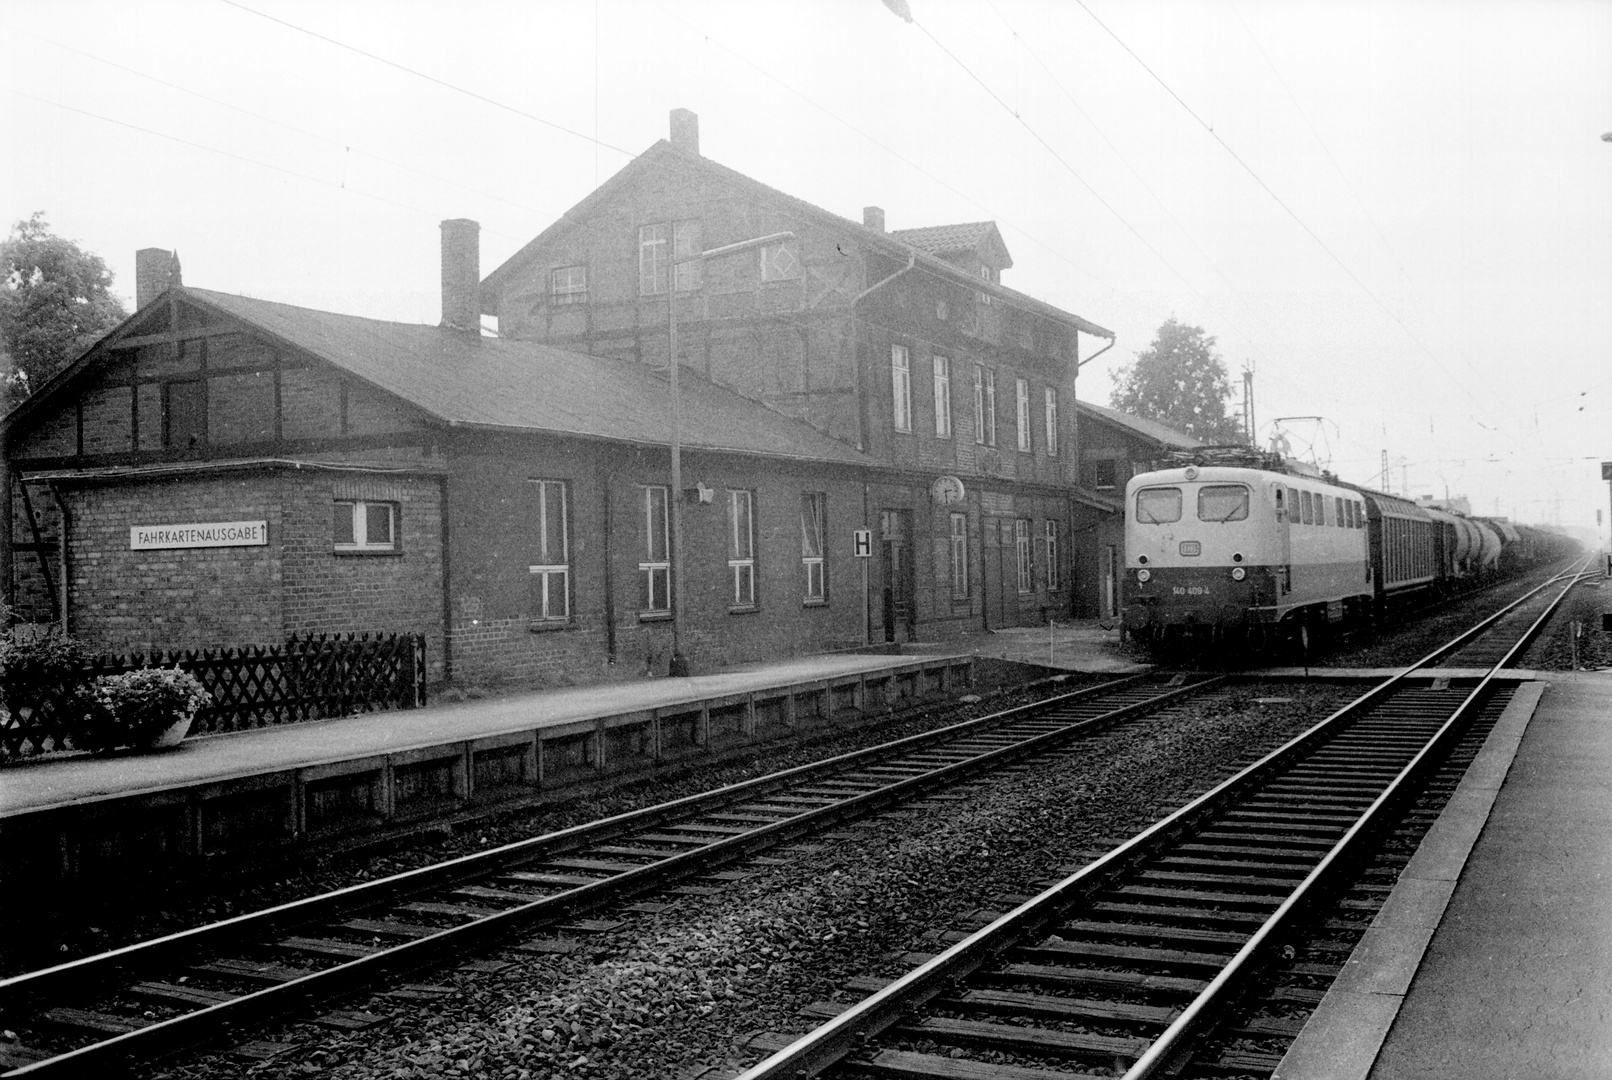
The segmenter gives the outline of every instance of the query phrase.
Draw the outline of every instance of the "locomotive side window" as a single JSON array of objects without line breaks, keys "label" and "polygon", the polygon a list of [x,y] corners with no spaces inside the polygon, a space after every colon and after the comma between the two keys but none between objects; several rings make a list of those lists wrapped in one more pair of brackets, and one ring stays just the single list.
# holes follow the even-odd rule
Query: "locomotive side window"
[{"label": "locomotive side window", "polygon": [[1313,501],[1312,494],[1308,491],[1302,491],[1300,495],[1301,503],[1301,523],[1307,525],[1313,523]]},{"label": "locomotive side window", "polygon": [[1335,509],[1334,524],[1340,527],[1346,527],[1347,523],[1345,519],[1344,508],[1344,503],[1341,497],[1335,497]]},{"label": "locomotive side window", "polygon": [[1318,493],[1314,496],[1314,516],[1316,525],[1323,526],[1327,524],[1326,515],[1327,500],[1325,496]]},{"label": "locomotive side window", "polygon": [[1276,512],[1278,519],[1284,518],[1286,510],[1286,504],[1284,496],[1285,489],[1279,485],[1274,488],[1275,506]]},{"label": "locomotive side window", "polygon": [[1180,521],[1182,513],[1182,491],[1178,488],[1148,488],[1138,491],[1136,499],[1136,519],[1138,523],[1168,523]]},{"label": "locomotive side window", "polygon": [[1292,487],[1286,487],[1286,502],[1290,523],[1301,523],[1300,508],[1300,496],[1298,490]]},{"label": "locomotive side window", "polygon": [[1248,488],[1239,485],[1206,485],[1198,491],[1198,520],[1209,522],[1224,522],[1247,519],[1249,513],[1250,495]]},{"label": "locomotive side window", "polygon": [[1365,508],[1363,503],[1355,503],[1357,528],[1366,528],[1366,523]]}]

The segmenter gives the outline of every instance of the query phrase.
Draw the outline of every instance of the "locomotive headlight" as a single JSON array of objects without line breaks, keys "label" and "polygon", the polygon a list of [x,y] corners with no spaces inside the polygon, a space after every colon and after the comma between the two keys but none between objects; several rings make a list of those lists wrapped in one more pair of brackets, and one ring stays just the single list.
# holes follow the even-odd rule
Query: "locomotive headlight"
[{"label": "locomotive headlight", "polygon": [[1145,568],[1137,570],[1137,580],[1141,583],[1147,583],[1151,578],[1151,571]]},{"label": "locomotive headlight", "polygon": [[1246,578],[1246,568],[1239,566],[1232,569],[1231,574],[1232,580],[1240,582]]}]

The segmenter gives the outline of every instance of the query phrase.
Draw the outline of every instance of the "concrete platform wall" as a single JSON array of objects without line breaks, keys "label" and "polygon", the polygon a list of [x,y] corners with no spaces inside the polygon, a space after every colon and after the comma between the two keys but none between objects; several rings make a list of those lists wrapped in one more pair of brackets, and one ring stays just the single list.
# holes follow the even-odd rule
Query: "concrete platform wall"
[{"label": "concrete platform wall", "polygon": [[0,917],[19,916],[63,891],[114,889],[150,879],[196,873],[211,864],[267,855],[285,856],[374,842],[523,805],[560,800],[593,790],[748,754],[768,746],[782,747],[834,727],[846,727],[961,692],[973,682],[971,658],[922,658],[899,666],[527,729],[487,734],[392,752],[81,802],[0,819],[0,877],[7,882]]}]

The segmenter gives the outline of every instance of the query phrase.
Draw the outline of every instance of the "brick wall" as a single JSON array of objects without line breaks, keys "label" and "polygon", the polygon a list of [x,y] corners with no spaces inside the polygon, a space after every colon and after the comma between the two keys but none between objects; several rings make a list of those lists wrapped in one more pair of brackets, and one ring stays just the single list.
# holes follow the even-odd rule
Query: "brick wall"
[{"label": "brick wall", "polygon": [[[284,633],[423,633],[426,637],[428,676],[436,680],[444,674],[440,481],[431,477],[374,476],[361,473],[280,473],[281,507],[279,541],[284,567],[282,592]],[[362,500],[392,503],[397,509],[398,545],[394,551],[379,554],[335,552],[333,542],[333,511],[336,500]]]},{"label": "brick wall", "polygon": [[[431,676],[440,677],[443,657],[439,483],[433,478],[374,479],[355,473],[285,471],[194,477],[170,481],[68,488],[64,493],[69,509],[70,620],[72,631],[97,651],[149,650],[274,643],[298,633],[425,633]],[[397,503],[401,542],[397,553],[348,555],[333,551],[333,502],[339,498],[367,498]],[[130,526],[266,520],[269,544],[263,546],[130,551]]]},{"label": "brick wall", "polygon": [[[273,642],[282,639],[280,598],[282,574],[277,537],[281,498],[273,476],[255,476],[79,488],[63,492],[69,509],[69,614],[71,630],[93,648],[105,651],[144,650]],[[130,551],[130,527],[139,525],[261,520],[269,521],[268,546]]]},{"label": "brick wall", "polygon": [[[509,679],[552,686],[667,673],[672,649],[670,621],[640,614],[641,562],[645,559],[643,486],[668,483],[665,451],[638,451],[574,441],[527,439],[478,442],[453,457],[450,499],[452,646],[456,679],[467,683]],[[820,650],[861,640],[862,618],[859,571],[850,555],[850,531],[862,522],[861,486],[848,473],[726,456],[687,453],[684,466],[685,488],[703,484],[713,493],[711,502],[684,501],[686,615],[682,643],[696,670]],[[566,482],[570,523],[571,613],[568,622],[542,623],[531,595],[536,478]],[[731,488],[754,492],[757,604],[754,611],[733,611],[727,493]],[[805,604],[800,531],[800,495],[808,490],[827,494],[828,604]]]}]

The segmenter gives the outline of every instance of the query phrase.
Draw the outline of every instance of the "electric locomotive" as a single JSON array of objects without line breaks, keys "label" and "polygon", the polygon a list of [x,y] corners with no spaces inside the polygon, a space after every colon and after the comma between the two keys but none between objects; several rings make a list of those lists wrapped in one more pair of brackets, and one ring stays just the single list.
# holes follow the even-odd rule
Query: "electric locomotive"
[{"label": "electric locomotive", "polygon": [[1133,477],[1126,488],[1126,563],[1123,591],[1125,628],[1154,649],[1196,639],[1260,649],[1302,625],[1314,629],[1368,618],[1375,595],[1365,501],[1362,494],[1273,455],[1245,449]]}]

